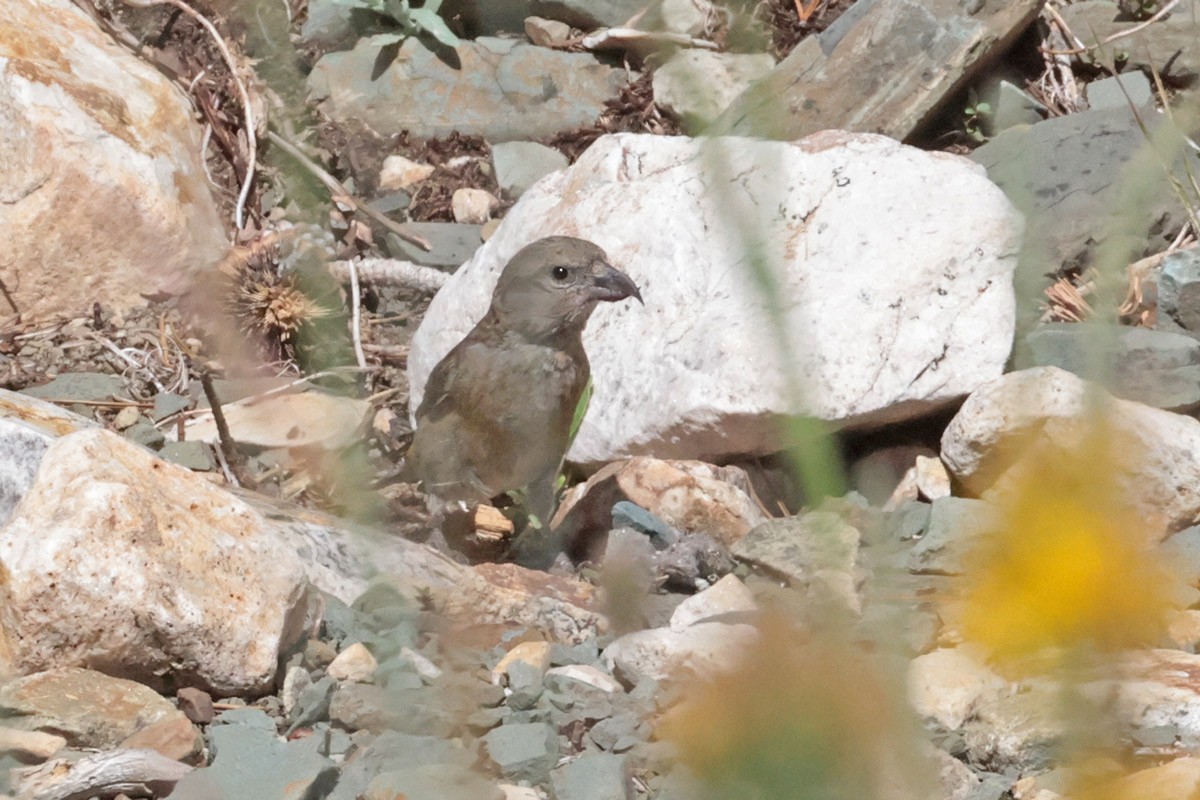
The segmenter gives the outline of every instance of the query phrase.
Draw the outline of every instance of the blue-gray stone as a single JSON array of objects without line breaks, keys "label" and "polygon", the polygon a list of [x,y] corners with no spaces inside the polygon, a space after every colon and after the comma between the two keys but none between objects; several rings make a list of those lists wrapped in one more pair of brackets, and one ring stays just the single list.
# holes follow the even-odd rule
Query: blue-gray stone
[{"label": "blue-gray stone", "polygon": [[23,389],[18,393],[38,398],[59,401],[106,401],[115,398],[129,398],[125,380],[119,376],[100,373],[78,372],[60,374],[46,384]]},{"label": "blue-gray stone", "polygon": [[1000,518],[995,507],[983,501],[963,498],[946,497],[933,500],[927,533],[911,548],[908,561],[910,571],[920,574],[947,575],[961,575],[965,570],[965,559],[980,537],[995,528]]},{"label": "blue-gray stone", "polygon": [[542,672],[537,668],[526,662],[518,660],[509,665],[508,672],[508,685],[511,693],[507,696],[506,704],[515,711],[529,710],[535,706],[543,693]]},{"label": "blue-gray stone", "polygon": [[1200,332],[1200,254],[1194,248],[1175,252],[1163,259],[1158,286],[1158,312],[1170,318],[1186,330],[1193,332]]},{"label": "blue-gray stone", "polygon": [[611,515],[613,528],[625,527],[631,528],[649,537],[656,550],[663,550],[678,540],[682,534],[653,513],[629,501],[623,500],[613,504]]},{"label": "blue-gray stone", "polygon": [[1087,101],[1090,109],[1115,108],[1126,108],[1130,106],[1140,109],[1152,109],[1152,88],[1148,77],[1140,71],[1135,69],[1119,75],[1098,80],[1087,85],[1086,90]]},{"label": "blue-gray stone", "polygon": [[226,725],[246,727],[275,734],[277,727],[275,721],[261,709],[247,706],[239,708],[228,709],[220,713],[213,721],[214,726]]},{"label": "blue-gray stone", "polygon": [[543,722],[505,724],[487,733],[483,738],[487,754],[509,780],[542,783],[558,760],[558,740],[554,728]]},{"label": "blue-gray stone", "polygon": [[337,687],[337,680],[327,675],[316,682],[305,687],[299,694],[292,712],[290,725],[288,729],[289,734],[303,727],[309,727],[318,722],[328,719],[329,708],[331,699]]},{"label": "blue-gray stone", "polygon": [[429,242],[430,249],[426,250],[401,239],[394,234],[388,234],[385,239],[385,247],[392,258],[407,260],[419,265],[455,270],[471,258],[482,244],[482,226],[462,223],[440,222],[408,222],[406,227]]},{"label": "blue-gray stone", "polygon": [[931,505],[925,502],[915,501],[904,501],[888,516],[887,529],[890,538],[901,541],[908,541],[920,537],[925,531],[928,525],[931,513]]},{"label": "blue-gray stone", "polygon": [[600,649],[596,639],[588,639],[580,643],[572,645],[553,643],[550,650],[550,666],[560,666],[576,664],[593,665],[599,662]]},{"label": "blue-gray stone", "polygon": [[632,796],[629,778],[628,757],[608,754],[585,754],[555,769],[550,775],[556,800],[626,800]]},{"label": "blue-gray stone", "polygon": [[504,800],[506,794],[493,782],[485,779],[465,766],[444,764],[426,764],[383,772],[371,780],[364,797],[399,798],[406,800]]},{"label": "blue-gray stone", "polygon": [[174,441],[164,443],[158,452],[163,459],[195,471],[212,471],[215,467],[215,463],[210,446],[204,442],[198,441]]},{"label": "blue-gray stone", "polygon": [[165,434],[153,425],[145,422],[138,422],[121,433],[128,440],[151,449],[158,449],[166,442]]},{"label": "blue-gray stone", "polygon": [[156,422],[160,421],[173,414],[190,408],[193,402],[191,397],[179,395],[167,392],[162,392],[155,395],[151,412],[151,418]]},{"label": "blue-gray stone", "polygon": [[215,757],[211,766],[193,771],[179,781],[170,796],[176,800],[231,800],[249,797],[301,800],[323,796],[329,792],[337,778],[337,769],[333,762],[314,751],[311,745],[300,742],[287,743],[274,734],[274,730],[268,731],[248,721],[253,718],[246,714],[247,721],[212,726],[208,732]]},{"label": "blue-gray stone", "polygon": [[457,743],[436,737],[413,735],[391,731],[385,731],[358,753],[356,757],[345,765],[335,788],[327,800],[356,800],[369,786],[376,776],[387,771],[399,770],[426,765],[456,765],[468,768],[473,762],[471,754]]},{"label": "blue-gray stone", "polygon": [[513,198],[519,198],[524,192],[545,175],[567,167],[568,163],[566,156],[554,149],[540,143],[517,141],[497,144],[492,147],[492,159],[498,184],[503,191]]}]

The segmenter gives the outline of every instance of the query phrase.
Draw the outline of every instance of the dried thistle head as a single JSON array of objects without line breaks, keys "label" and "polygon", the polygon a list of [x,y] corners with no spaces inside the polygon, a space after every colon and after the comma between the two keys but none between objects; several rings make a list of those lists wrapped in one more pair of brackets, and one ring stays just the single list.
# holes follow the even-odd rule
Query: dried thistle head
[{"label": "dried thistle head", "polygon": [[332,312],[305,294],[296,271],[279,268],[284,244],[279,234],[270,233],[247,245],[233,248],[220,265],[220,269],[230,280],[230,291],[226,294],[228,307],[242,333],[255,338],[275,357],[293,357],[296,334],[306,325],[317,319],[328,316]]}]

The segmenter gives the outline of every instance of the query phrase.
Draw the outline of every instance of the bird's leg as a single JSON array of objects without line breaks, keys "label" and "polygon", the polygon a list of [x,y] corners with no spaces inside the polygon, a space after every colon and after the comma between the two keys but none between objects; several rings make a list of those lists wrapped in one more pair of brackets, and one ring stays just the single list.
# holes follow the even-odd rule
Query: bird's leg
[{"label": "bird's leg", "polygon": [[547,569],[563,551],[563,541],[551,530],[550,522],[556,509],[555,481],[558,469],[549,477],[541,477],[529,485],[526,495],[526,505],[530,518],[529,524],[515,537],[511,550],[514,560],[522,566],[539,569]]}]

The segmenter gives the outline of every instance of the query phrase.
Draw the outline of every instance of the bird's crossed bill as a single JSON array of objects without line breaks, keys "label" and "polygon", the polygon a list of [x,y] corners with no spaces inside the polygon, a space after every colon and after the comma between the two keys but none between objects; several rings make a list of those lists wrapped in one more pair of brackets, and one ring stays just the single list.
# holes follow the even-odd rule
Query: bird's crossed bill
[{"label": "bird's crossed bill", "polygon": [[[598,304],[632,297],[642,301],[639,289],[627,275],[610,265],[604,251],[593,243],[567,236],[552,236],[533,242],[517,252],[502,270],[487,314],[432,370],[416,415],[416,428],[405,471],[421,481],[426,492],[445,502],[479,503],[508,492],[527,489],[530,512],[548,524],[554,505],[554,485],[570,442],[576,411],[590,379],[590,366],[581,340],[585,325]],[[543,560],[547,546],[543,541],[539,555],[532,560]]]}]

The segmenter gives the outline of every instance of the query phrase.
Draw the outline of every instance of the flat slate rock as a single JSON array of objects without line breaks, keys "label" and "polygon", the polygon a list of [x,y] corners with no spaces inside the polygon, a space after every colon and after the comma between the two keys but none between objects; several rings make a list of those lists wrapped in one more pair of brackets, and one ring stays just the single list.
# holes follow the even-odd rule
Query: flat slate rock
[{"label": "flat slate rock", "polygon": [[1174,411],[1186,411],[1200,407],[1200,340],[1182,333],[1136,327],[1087,323],[1053,323],[1036,327],[1024,337],[1023,366],[1054,366],[1084,378],[1101,380],[1107,389],[1115,396]]},{"label": "flat slate rock", "polygon": [[965,3],[955,0],[860,0],[822,33],[802,40],[773,71],[738,97],[708,130],[709,134],[751,135],[780,140],[794,140],[822,130],[833,129],[879,133],[901,140],[908,139],[933,117],[948,96],[969,84],[976,74],[1028,27],[1041,9],[1038,0]]},{"label": "flat slate rock", "polygon": [[[608,101],[629,81],[629,73],[602,63],[589,53],[566,52],[537,47],[517,40],[486,37],[460,43],[447,63],[415,37],[405,40],[389,64],[390,47],[379,36],[360,40],[354,50],[329,54],[319,59],[308,79],[310,99],[333,121],[359,120],[384,138],[407,130],[415,138],[444,137],[455,131],[481,136],[493,143],[522,139],[541,139],[594,121]],[[378,73],[381,61],[389,65]]]}]

